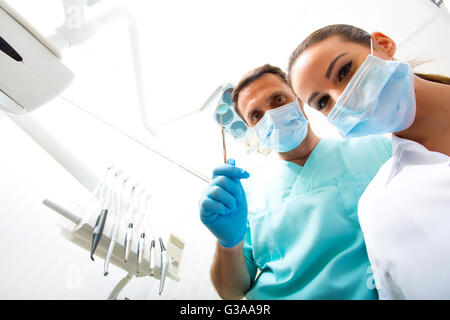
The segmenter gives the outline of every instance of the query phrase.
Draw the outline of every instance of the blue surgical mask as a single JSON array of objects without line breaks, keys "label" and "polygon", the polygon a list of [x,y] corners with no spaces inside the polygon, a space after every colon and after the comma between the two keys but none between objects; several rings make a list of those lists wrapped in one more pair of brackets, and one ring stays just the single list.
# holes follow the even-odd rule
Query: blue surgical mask
[{"label": "blue surgical mask", "polygon": [[300,108],[297,99],[291,103],[285,105],[265,112],[263,117],[253,128],[262,144],[278,152],[288,152],[299,146],[306,137],[308,129],[308,121],[303,114]]},{"label": "blue surgical mask", "polygon": [[413,78],[413,73],[410,65],[406,63],[397,61],[387,61],[376,57],[370,54],[354,75],[326,119],[335,127],[343,137],[356,137],[374,134],[392,133],[407,129],[414,121],[416,108]]}]

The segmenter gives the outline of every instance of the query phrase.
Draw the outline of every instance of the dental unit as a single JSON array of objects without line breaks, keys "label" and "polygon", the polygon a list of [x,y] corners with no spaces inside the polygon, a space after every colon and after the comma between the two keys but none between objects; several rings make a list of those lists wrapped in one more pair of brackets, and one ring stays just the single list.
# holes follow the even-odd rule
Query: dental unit
[{"label": "dental unit", "polygon": [[[142,201],[142,193],[138,198],[137,184],[133,184],[132,198],[125,212],[126,202],[123,198],[128,195],[124,186],[130,182],[129,177],[121,188],[117,186],[117,180],[121,177],[121,173],[110,166],[102,180],[80,159],[68,149],[67,145],[56,135],[51,133],[31,112],[58,96],[73,82],[74,74],[62,63],[60,50],[76,44],[69,39],[72,35],[60,28],[58,37],[54,35],[51,41],[43,36],[12,8],[4,0],[0,0],[0,71],[0,109],[4,110],[6,115],[39,145],[80,183],[84,187],[92,193],[89,201],[74,209],[46,199],[42,203],[65,218],[61,223],[61,234],[67,239],[90,252],[90,257],[94,262],[94,255],[104,260],[104,276],[110,272],[110,263],[131,274],[137,270],[139,277],[152,275],[155,279],[161,279],[159,294],[161,294],[167,277],[179,282],[178,268],[181,259],[179,243],[184,243],[173,235],[165,246],[163,240],[159,238],[161,249],[161,261],[155,260],[156,252],[154,237],[150,243],[150,255],[145,256],[145,238],[150,239],[149,235],[144,229],[140,234],[137,251],[132,248],[134,214],[137,210],[137,200]],[[135,139],[135,141],[162,158],[206,182],[210,179],[157,149]],[[129,218],[125,246],[117,239],[122,236],[120,225],[124,216]],[[121,281],[111,293],[110,298],[117,298],[117,290],[132,278],[127,276],[125,281]],[[65,37],[66,43],[52,40],[62,39],[61,35]],[[111,20],[104,14],[102,22]],[[66,8],[70,1],[63,1]],[[117,15],[118,11],[111,11],[112,15]],[[101,207],[99,212],[97,206],[99,202]],[[177,256],[173,259],[172,254]]]}]

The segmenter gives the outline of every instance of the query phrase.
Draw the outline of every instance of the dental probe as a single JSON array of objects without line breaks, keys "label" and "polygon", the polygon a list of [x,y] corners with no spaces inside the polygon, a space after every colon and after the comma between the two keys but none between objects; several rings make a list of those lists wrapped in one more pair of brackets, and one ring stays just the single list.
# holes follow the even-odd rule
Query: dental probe
[{"label": "dental probe", "polygon": [[131,219],[130,217],[131,223],[129,220],[125,238],[125,245],[124,243],[125,249],[125,254],[124,261],[127,262],[128,260],[131,244],[133,233],[133,232],[132,211],[134,210],[134,206],[133,201],[135,197],[136,187],[136,185],[133,185],[131,190],[131,194],[129,206],[126,216],[131,215]]},{"label": "dental probe", "polygon": [[159,295],[161,295],[162,291],[163,291],[166,277],[167,276],[168,264],[169,263],[168,258],[167,252],[164,246],[163,242],[161,238],[159,238],[160,245],[161,249],[161,275],[159,291]]},{"label": "dental probe", "polygon": [[[141,231],[138,244],[138,250],[137,273],[135,274],[139,275],[140,271],[140,267],[142,262],[143,257],[145,248],[145,237],[146,233],[145,218],[148,208],[148,202],[149,202],[151,198],[151,194],[150,193],[145,197],[145,201],[143,201],[141,196],[141,202],[140,209],[142,213],[140,218],[139,227]],[[142,209],[142,203],[144,203],[144,209]]]},{"label": "dental probe", "polygon": [[150,275],[153,276],[154,276],[155,265],[156,251],[155,245],[155,241],[156,240],[152,239],[150,249],[150,258],[149,256],[150,264]]},{"label": "dental probe", "polygon": [[149,251],[149,269],[150,276],[154,276],[155,264],[155,258],[156,260],[155,254],[156,250],[153,230],[150,212],[149,209],[149,203],[152,196],[150,193],[149,193],[146,199],[145,206],[145,210],[147,214],[147,216],[149,220],[149,232],[151,236],[150,246]]},{"label": "dental probe", "polygon": [[137,268],[136,275],[139,275],[140,273],[140,268],[143,256],[145,245],[145,233],[141,233],[140,236],[138,244],[138,249],[137,264]]},{"label": "dental probe", "polygon": [[225,164],[227,159],[226,154],[226,149],[225,138],[223,122],[223,114],[225,114],[228,110],[228,105],[223,103],[224,104],[220,104],[217,108],[217,113],[219,114],[221,127],[222,142],[224,161]]},{"label": "dental probe", "polygon": [[221,130],[222,137],[223,151],[224,162],[225,164],[227,159],[226,154],[226,150],[225,137],[223,123],[223,115],[221,114],[220,113]]},{"label": "dental probe", "polygon": [[[95,261],[94,260],[93,256],[102,236],[108,213],[108,208],[110,204],[111,198],[112,190],[109,190],[109,193],[107,190],[107,198],[103,205],[103,208],[100,213],[96,220],[95,226],[93,232],[91,247],[91,251],[90,256],[92,261]],[[103,186],[103,194],[107,188],[106,182]]]},{"label": "dental probe", "polygon": [[[127,176],[123,181],[121,190],[117,191],[114,184],[113,190],[115,191],[117,195],[115,203],[116,204],[115,208],[115,212],[112,229],[111,234],[111,239],[107,254],[104,265],[104,276],[108,275],[109,271],[109,265],[112,254],[114,250],[115,245],[117,241],[117,235],[122,215],[122,197],[123,187],[129,179]],[[116,179],[118,175],[116,172]]]},{"label": "dental probe", "polygon": [[144,191],[144,189],[141,189],[141,193],[138,198],[136,195],[136,190],[139,186],[134,184],[133,189],[133,197],[131,198],[131,202],[130,206],[131,212],[130,222],[128,223],[128,227],[125,239],[125,262],[127,262],[129,258],[129,255],[131,248],[133,237],[134,223],[136,212],[138,211],[140,202],[141,200],[142,194]]}]

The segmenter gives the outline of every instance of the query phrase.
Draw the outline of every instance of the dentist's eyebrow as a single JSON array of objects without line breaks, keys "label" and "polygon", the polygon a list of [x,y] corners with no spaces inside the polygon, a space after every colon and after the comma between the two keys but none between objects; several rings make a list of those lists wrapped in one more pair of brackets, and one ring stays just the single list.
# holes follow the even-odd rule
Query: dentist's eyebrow
[{"label": "dentist's eyebrow", "polygon": [[277,91],[270,95],[266,100],[266,102],[270,102],[278,96],[283,95],[287,96],[286,95],[286,93],[280,90],[278,91]]},{"label": "dentist's eyebrow", "polygon": [[[269,103],[278,96],[283,95],[287,96],[287,95],[284,91],[280,90],[276,91],[266,98],[264,102]],[[264,110],[264,107],[260,106],[253,108],[246,113],[246,117],[250,119],[250,115],[255,111],[259,111]]]},{"label": "dentist's eyebrow", "polygon": [[330,79],[331,74],[334,67],[337,61],[343,56],[349,53],[347,52],[342,54],[341,54],[334,59],[330,64],[325,75],[326,78],[329,79]]}]

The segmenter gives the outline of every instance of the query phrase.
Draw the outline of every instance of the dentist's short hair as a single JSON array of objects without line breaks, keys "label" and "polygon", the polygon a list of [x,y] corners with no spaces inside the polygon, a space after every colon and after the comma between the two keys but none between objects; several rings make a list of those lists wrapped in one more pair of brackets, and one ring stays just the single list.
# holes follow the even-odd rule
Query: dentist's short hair
[{"label": "dentist's short hair", "polygon": [[238,108],[238,99],[239,93],[253,82],[261,77],[266,74],[273,74],[277,76],[285,83],[290,87],[287,77],[286,73],[281,69],[279,67],[273,66],[269,64],[264,65],[256,68],[246,73],[241,79],[238,83],[233,90],[232,95],[232,102],[233,100],[235,110],[241,118],[245,121],[240,112]]}]

